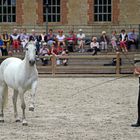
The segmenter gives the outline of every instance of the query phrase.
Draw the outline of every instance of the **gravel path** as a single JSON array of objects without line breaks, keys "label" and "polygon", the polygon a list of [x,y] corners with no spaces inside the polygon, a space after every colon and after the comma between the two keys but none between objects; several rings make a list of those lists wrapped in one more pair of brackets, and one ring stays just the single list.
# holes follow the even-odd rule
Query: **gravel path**
[{"label": "gravel path", "polygon": [[[115,79],[113,78],[45,78],[40,78],[36,98],[36,107],[34,112],[28,112],[29,95],[28,91],[25,96],[27,108],[26,110],[26,114],[29,125],[23,127],[21,123],[14,123],[12,100],[11,101],[12,92],[10,88],[9,93],[9,102],[5,110],[5,123],[0,125],[0,140],[140,140],[140,128],[132,128],[130,123],[135,123],[137,118],[137,107],[138,85],[138,78],[134,77],[132,78],[123,78],[109,82],[107,81]],[[21,116],[20,102],[18,100],[18,107],[19,113]],[[100,84],[104,82],[107,84]]]}]

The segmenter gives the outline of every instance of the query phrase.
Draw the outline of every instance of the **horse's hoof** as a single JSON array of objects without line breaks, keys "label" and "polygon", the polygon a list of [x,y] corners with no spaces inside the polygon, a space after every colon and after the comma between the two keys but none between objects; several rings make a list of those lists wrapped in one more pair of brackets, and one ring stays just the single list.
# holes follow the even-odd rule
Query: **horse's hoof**
[{"label": "horse's hoof", "polygon": [[4,120],[0,120],[0,123],[4,123]]},{"label": "horse's hoof", "polygon": [[18,119],[14,122],[21,122],[20,119]]},{"label": "horse's hoof", "polygon": [[24,126],[28,126],[28,125],[27,121],[23,121],[22,124]]},{"label": "horse's hoof", "polygon": [[34,107],[29,107],[29,111],[34,111]]}]

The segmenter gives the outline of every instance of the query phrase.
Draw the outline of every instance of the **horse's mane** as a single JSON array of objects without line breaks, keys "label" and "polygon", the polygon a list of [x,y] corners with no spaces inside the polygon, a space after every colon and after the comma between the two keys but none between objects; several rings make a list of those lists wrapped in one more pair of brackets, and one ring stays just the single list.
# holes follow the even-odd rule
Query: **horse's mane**
[{"label": "horse's mane", "polygon": [[35,45],[34,41],[30,41],[26,43],[25,48],[29,45]]}]

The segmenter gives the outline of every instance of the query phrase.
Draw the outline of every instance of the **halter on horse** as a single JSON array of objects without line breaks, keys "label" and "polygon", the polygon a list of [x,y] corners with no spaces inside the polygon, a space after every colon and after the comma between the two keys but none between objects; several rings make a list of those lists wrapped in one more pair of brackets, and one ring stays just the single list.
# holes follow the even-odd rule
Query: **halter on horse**
[{"label": "halter on horse", "polygon": [[1,63],[0,68],[0,122],[4,122],[4,115],[3,110],[7,100],[8,94],[8,86],[12,88],[14,92],[13,96],[14,114],[16,121],[17,122],[21,121],[20,120],[18,116],[17,109],[17,99],[18,95],[20,96],[22,112],[22,123],[23,125],[27,125],[27,123],[25,115],[25,109],[26,107],[24,99],[24,94],[27,90],[31,89],[32,90],[31,95],[31,104],[29,108],[29,110],[33,111],[34,109],[34,99],[36,91],[37,86],[38,74],[36,67],[35,61],[36,53],[36,49],[35,45],[31,42],[29,42],[26,46],[26,51],[24,60],[22,60],[18,58],[13,58],[15,57],[8,58]]}]

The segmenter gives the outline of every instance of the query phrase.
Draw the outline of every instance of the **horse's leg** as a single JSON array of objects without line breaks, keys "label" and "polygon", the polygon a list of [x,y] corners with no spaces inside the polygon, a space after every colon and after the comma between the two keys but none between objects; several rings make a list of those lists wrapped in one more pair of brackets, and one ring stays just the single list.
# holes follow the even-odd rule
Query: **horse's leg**
[{"label": "horse's leg", "polygon": [[0,86],[0,122],[4,122],[4,114],[3,110],[4,108],[3,103],[4,105],[3,101],[4,103],[3,94],[4,94],[3,90],[4,92],[3,87]]},{"label": "horse's leg", "polygon": [[24,96],[24,92],[19,92],[21,102],[22,114],[22,124],[26,126],[27,124],[28,126],[27,120],[26,122],[25,112],[26,104],[25,106]]},{"label": "horse's leg", "polygon": [[18,91],[16,90],[14,90],[13,99],[14,113],[15,120],[16,122],[20,122],[20,120],[18,116],[17,109],[17,103]]},{"label": "horse's leg", "polygon": [[0,122],[4,122],[4,114],[3,109],[4,111],[4,106],[6,105],[8,94],[8,89],[7,85],[3,83],[4,84],[0,85]]},{"label": "horse's leg", "polygon": [[32,87],[31,95],[31,99],[29,109],[29,111],[34,111],[35,98],[35,94],[37,89],[37,81],[36,81],[33,83],[31,89]]}]

